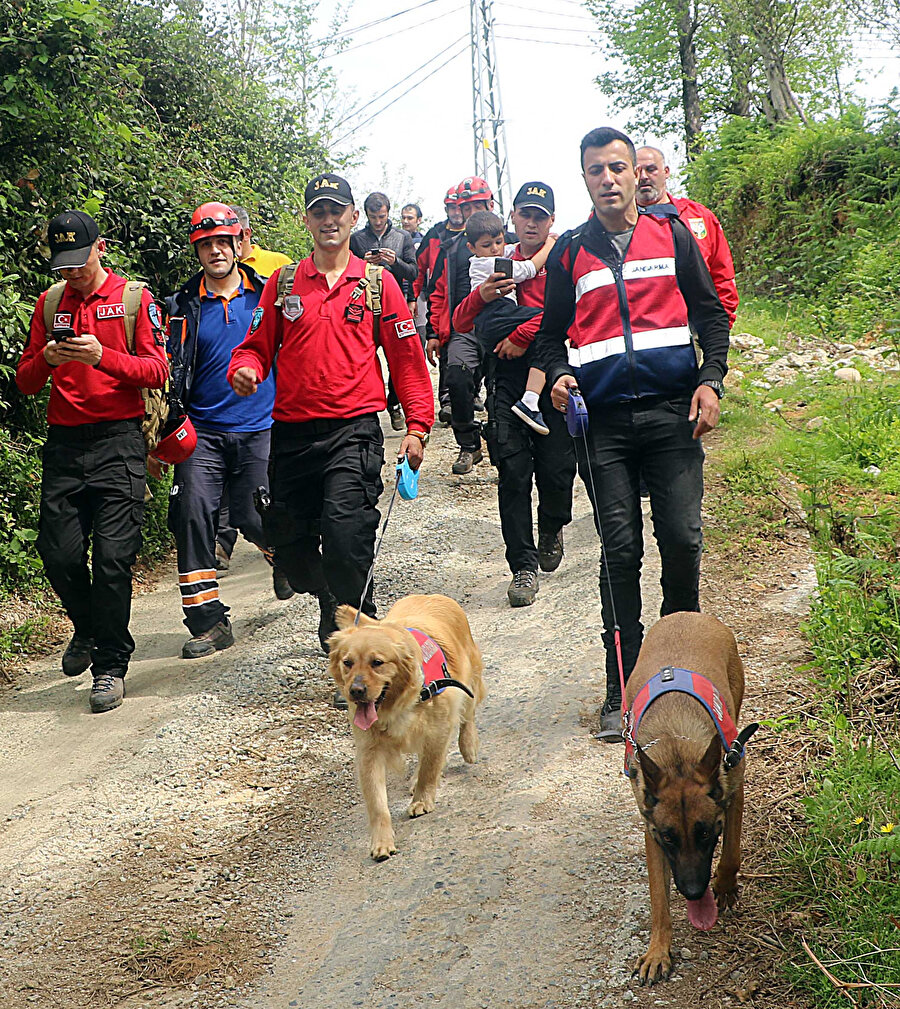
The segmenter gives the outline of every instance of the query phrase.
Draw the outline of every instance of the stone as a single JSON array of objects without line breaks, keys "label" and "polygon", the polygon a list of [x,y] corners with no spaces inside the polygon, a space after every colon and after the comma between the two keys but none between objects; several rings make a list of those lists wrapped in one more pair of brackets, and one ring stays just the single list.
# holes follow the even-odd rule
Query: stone
[{"label": "stone", "polygon": [[784,403],[783,399],[779,398],[766,403],[764,407],[772,412],[776,412],[784,407]]},{"label": "stone", "polygon": [[731,335],[730,341],[732,346],[741,351],[754,350],[765,347],[764,341],[760,338],[748,333],[738,333]]},{"label": "stone", "polygon": [[811,431],[813,430],[817,430],[823,427],[825,423],[825,418],[821,416],[817,416],[809,419],[806,424],[806,429]]},{"label": "stone", "polygon": [[861,374],[856,368],[850,367],[837,368],[834,374],[834,378],[839,381],[854,383],[861,382],[862,378]]}]

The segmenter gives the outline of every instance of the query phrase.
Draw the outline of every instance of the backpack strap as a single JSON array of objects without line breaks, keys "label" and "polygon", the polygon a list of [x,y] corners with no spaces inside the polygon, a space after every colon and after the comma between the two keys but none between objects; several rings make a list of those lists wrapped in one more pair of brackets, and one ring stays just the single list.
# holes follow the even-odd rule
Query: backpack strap
[{"label": "backpack strap", "polygon": [[380,341],[380,323],[382,314],[383,280],[384,267],[367,263],[365,271],[366,287],[366,304],[373,314],[373,335],[376,341]]},{"label": "backpack strap", "polygon": [[133,281],[128,281],[124,288],[122,297],[125,313],[123,321],[125,330],[127,348],[129,353],[134,354],[135,350],[135,330],[137,317],[140,309],[143,292],[146,286],[145,282]]},{"label": "backpack strap", "polygon": [[276,288],[276,299],[274,303],[274,307],[280,310],[284,299],[290,292],[293,286],[295,276],[300,264],[298,263],[290,263],[280,268]]},{"label": "backpack strap", "polygon": [[46,292],[43,308],[43,319],[45,330],[48,334],[53,328],[53,322],[60,305],[66,285],[66,281],[60,281],[53,284]]}]

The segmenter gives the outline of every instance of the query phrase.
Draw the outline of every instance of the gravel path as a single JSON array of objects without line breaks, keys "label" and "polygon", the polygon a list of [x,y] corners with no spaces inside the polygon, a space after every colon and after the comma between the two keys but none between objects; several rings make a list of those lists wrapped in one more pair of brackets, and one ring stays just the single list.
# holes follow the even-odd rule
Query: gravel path
[{"label": "gravel path", "polygon": [[[648,908],[639,817],[621,771],[622,750],[591,739],[603,662],[596,586],[597,548],[586,495],[577,481],[575,520],[566,531],[566,556],[558,572],[543,576],[536,606],[510,610],[493,472],[485,462],[468,478],[451,477],[452,437],[443,429],[430,446],[417,502],[397,502],[375,580],[380,610],[409,592],[443,592],[462,602],[485,657],[488,697],[480,712],[481,759],[470,768],[452,751],[435,813],[413,821],[403,819],[408,787],[399,779],[388,786],[400,854],[377,866],[367,856],[365,815],[353,778],[352,743],[345,716],[330,708],[332,688],[315,640],[316,606],[308,597],[275,601],[266,567],[251,548],[242,545],[221,590],[235,612],[237,645],[214,657],[189,663],[177,658],[184,636],[173,578],[135,601],[133,628],[138,647],[124,707],[103,717],[87,714],[87,683],[60,676],[57,655],[37,664],[0,701],[0,997],[4,1006],[151,1006],[244,1009],[449,1006],[523,1009],[686,1004],[715,957],[715,935],[690,934],[676,902],[676,949],[684,951],[676,980],[651,992],[632,992],[631,964],[647,942]],[[647,617],[658,610],[658,558],[650,540],[644,582]],[[725,932],[741,928],[739,914],[717,926]],[[388,432],[389,456],[399,439]]]}]

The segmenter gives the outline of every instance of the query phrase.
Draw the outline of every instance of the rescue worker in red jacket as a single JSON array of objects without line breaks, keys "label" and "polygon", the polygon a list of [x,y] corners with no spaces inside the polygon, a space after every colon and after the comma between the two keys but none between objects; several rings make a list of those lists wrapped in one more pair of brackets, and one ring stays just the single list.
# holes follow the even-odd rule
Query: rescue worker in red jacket
[{"label": "rescue worker in red jacket", "polygon": [[59,272],[66,284],[49,327],[45,325],[44,307],[48,291],[39,296],[32,318],[30,336],[16,372],[17,387],[26,395],[37,395],[49,380],[48,433],[43,452],[38,548],[49,580],[73,624],[74,633],[61,661],[64,674],[76,677],[90,666],[93,679],[89,702],[93,713],[106,712],[120,705],[125,694],[124,680],[135,645],[129,630],[133,564],[140,548],[146,478],[146,451],[141,425],[145,410],[140,388],[163,388],[168,375],[161,316],[151,294],[144,288],[134,327],[134,353],[129,351],[125,329],[124,278],[106,270],[100,261],[107,247],[94,220],[82,211],[66,211],[49,224],[50,269]]},{"label": "rescue worker in red jacket", "polygon": [[[643,522],[638,489],[642,471],[650,493],[654,531],[661,558],[662,614],[699,609],[699,576],[702,539],[700,509],[703,490],[703,449],[699,438],[717,425],[729,344],[729,322],[696,242],[675,211],[665,215],[649,213],[636,205],[637,168],[634,146],[626,135],[607,127],[588,132],[581,145],[583,175],[595,212],[585,224],[561,237],[549,259],[543,318],[535,348],[546,373],[554,408],[565,412],[570,389],[580,388],[590,417],[586,440],[576,439],[577,462],[603,539],[600,579],[608,692],[601,711],[601,739],[621,742],[621,695],[616,654],[613,607],[620,627],[623,670],[626,680],[634,666],[642,640],[640,573],[643,550]],[[703,357],[699,366],[690,330],[696,331]]]},{"label": "rescue worker in red jacket", "polygon": [[[350,253],[349,237],[359,217],[348,182],[329,172],[313,179],[305,189],[305,222],[315,244],[312,255],[298,263],[288,292],[279,293],[280,269],[268,280],[247,337],[233,352],[228,377],[238,395],[252,395],[268,375],[277,356],[278,372],[269,472],[271,501],[264,518],[267,539],[295,591],[317,594],[320,606],[319,641],[327,652],[326,638],[335,630],[334,611],[337,604],[359,605],[374,552],[384,450],[378,412],[385,409],[385,389],[376,349],[382,346],[408,423],[399,451],[415,470],[422,463],[427,436],[434,419],[433,393],[424,355],[407,303],[393,275],[382,272],[382,313],[376,339],[373,314],[366,302],[366,263]],[[361,603],[364,613],[375,615],[372,586]]]},{"label": "rescue worker in red jacket", "polygon": [[684,197],[672,197],[666,189],[670,171],[661,150],[647,145],[636,150],[638,178],[636,197],[637,206],[649,209],[672,203],[677,209],[679,217],[690,229],[699,246],[722,304],[728,314],[730,326],[734,325],[739,300],[731,251],[720,223],[714,213],[699,202]]}]

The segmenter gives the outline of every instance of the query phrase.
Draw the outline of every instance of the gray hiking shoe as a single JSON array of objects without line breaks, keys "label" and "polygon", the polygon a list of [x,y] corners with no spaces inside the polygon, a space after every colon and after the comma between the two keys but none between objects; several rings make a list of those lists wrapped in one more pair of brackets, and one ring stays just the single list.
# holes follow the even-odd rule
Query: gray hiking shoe
[{"label": "gray hiking shoe", "polygon": [[84,672],[91,664],[91,650],[94,644],[93,639],[81,636],[75,632],[72,637],[63,655],[61,664],[63,673],[67,676],[77,676]]},{"label": "gray hiking shoe", "polygon": [[452,472],[457,475],[463,475],[472,471],[474,465],[480,463],[484,457],[481,448],[473,449],[460,448],[457,460],[452,464]]},{"label": "gray hiking shoe", "polygon": [[182,647],[182,658],[189,659],[207,656],[232,646],[234,642],[232,626],[227,617],[203,633],[192,637]]},{"label": "gray hiking shoe", "polygon": [[620,743],[624,742],[622,730],[622,713],[621,700],[616,693],[615,697],[608,696],[600,712],[600,729],[595,738],[606,743]]},{"label": "gray hiking shoe", "polygon": [[222,545],[217,542],[215,549],[215,559],[217,573],[226,572],[230,566],[230,556]]},{"label": "gray hiking shoe", "polygon": [[103,673],[93,677],[93,682],[89,700],[91,713],[104,713],[120,706],[125,695],[124,677]]},{"label": "gray hiking shoe", "polygon": [[548,533],[539,531],[537,544],[539,565],[540,569],[545,572],[555,571],[560,565],[564,551],[562,528],[556,533]]},{"label": "gray hiking shoe", "polygon": [[536,571],[524,569],[515,572],[507,591],[508,598],[511,606],[518,607],[530,605],[534,603],[539,588],[538,575]]},{"label": "gray hiking shoe", "polygon": [[392,429],[396,431],[404,430],[405,425],[405,421],[403,412],[401,407],[398,405],[389,409],[390,420]]}]

